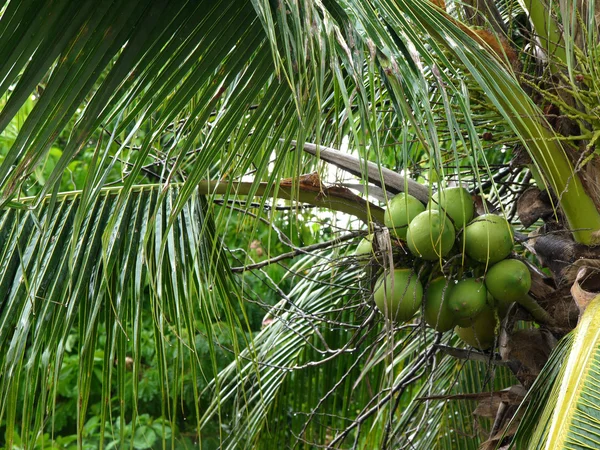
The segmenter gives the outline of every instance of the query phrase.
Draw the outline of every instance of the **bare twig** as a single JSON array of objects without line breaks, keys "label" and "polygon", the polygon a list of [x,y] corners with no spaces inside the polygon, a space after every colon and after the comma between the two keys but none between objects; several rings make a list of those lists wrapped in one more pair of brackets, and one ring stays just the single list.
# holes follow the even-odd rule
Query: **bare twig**
[{"label": "bare twig", "polygon": [[450,346],[438,344],[437,348],[447,354],[455,358],[459,359],[477,361],[499,365],[503,366],[507,365],[507,362],[501,359],[500,355],[495,354],[491,355],[480,352],[474,350],[470,350],[458,348]]},{"label": "bare twig", "polygon": [[350,425],[342,432],[331,441],[330,446],[334,447],[346,438],[351,431],[365,421],[374,414],[380,411],[382,406],[389,402],[393,397],[393,396],[402,391],[415,380],[415,376],[437,351],[437,343],[439,343],[440,335],[438,334],[433,345],[423,352],[421,358],[415,363],[410,371],[378,402],[373,406],[361,412],[351,425]]},{"label": "bare twig", "polygon": [[325,242],[294,249],[294,250],[260,262],[244,266],[232,267],[231,272],[238,273],[261,268],[271,264],[279,262],[283,260],[295,257],[299,255],[326,248],[356,238],[367,233],[364,231],[356,231]]}]

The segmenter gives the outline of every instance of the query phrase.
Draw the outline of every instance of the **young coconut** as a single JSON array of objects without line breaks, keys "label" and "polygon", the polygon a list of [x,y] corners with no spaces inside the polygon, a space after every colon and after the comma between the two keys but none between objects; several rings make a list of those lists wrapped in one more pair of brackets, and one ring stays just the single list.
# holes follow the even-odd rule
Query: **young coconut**
[{"label": "young coconut", "polygon": [[514,302],[519,301],[528,294],[532,282],[530,273],[528,268],[522,261],[515,259],[505,259],[493,265],[487,272],[485,279],[485,283],[488,290],[496,300],[499,306],[507,306]]},{"label": "young coconut", "polygon": [[530,272],[526,265],[522,261],[514,259],[506,259],[497,263],[489,269],[485,279],[486,286],[494,298],[501,314],[507,311],[512,302],[517,302],[532,315],[535,320],[541,323],[552,323],[553,319],[528,293],[531,287],[532,282]]},{"label": "young coconut", "polygon": [[436,209],[436,206],[441,207],[452,220],[456,229],[460,229],[470,222],[473,217],[474,211],[474,205],[470,193],[464,187],[454,187],[441,190],[433,194],[431,199],[427,206],[427,209]]},{"label": "young coconut", "polygon": [[467,344],[480,350],[484,350],[488,349],[494,344],[496,327],[498,323],[493,309],[486,306],[472,323],[470,326],[463,327],[457,326],[454,330],[461,340]]},{"label": "young coconut", "polygon": [[476,218],[466,227],[464,232],[465,248],[467,255],[481,263],[493,264],[507,257],[512,251],[514,244],[512,230],[508,222],[502,217],[492,214],[486,214]]},{"label": "young coconut", "polygon": [[[486,305],[482,311],[489,307],[496,311],[501,319],[503,319],[508,311],[508,308],[503,305],[499,305],[497,301],[489,292],[487,292]],[[470,327],[473,323],[478,317],[481,313],[481,312],[474,317],[462,319],[455,319],[455,324],[461,327]]]},{"label": "young coconut", "polygon": [[454,286],[448,298],[448,306],[452,313],[457,323],[464,324],[465,320],[474,319],[483,311],[487,304],[487,291],[483,281],[473,278],[469,278],[460,281]]},{"label": "young coconut", "polygon": [[455,240],[455,229],[451,222],[444,214],[437,210],[433,209],[428,209],[415,217],[410,223],[408,227],[407,240],[408,247],[412,254],[426,260],[437,260],[447,255],[451,250]]},{"label": "young coconut", "polygon": [[425,206],[416,198],[406,193],[400,193],[392,198],[386,211],[384,217],[384,225],[389,228],[392,235],[395,235],[399,238],[405,240],[407,232],[407,227],[413,218],[425,210]]},{"label": "young coconut", "polygon": [[427,324],[438,332],[444,332],[453,328],[456,324],[452,312],[448,306],[448,298],[450,293],[454,286],[453,283],[442,276],[431,281],[427,286],[424,298],[424,318]]},{"label": "young coconut", "polygon": [[365,266],[369,262],[370,258],[373,253],[373,245],[372,243],[374,235],[370,234],[363,238],[355,250],[354,255],[357,259],[358,265]]},{"label": "young coconut", "polygon": [[423,294],[423,288],[416,273],[410,269],[395,269],[392,273],[388,272],[381,275],[375,285],[374,296],[374,300],[378,308],[388,319],[400,322],[409,321],[419,309],[422,302]]},{"label": "young coconut", "polygon": [[[503,319],[506,315],[512,303],[501,302],[494,298],[490,293],[488,288],[487,301],[487,305],[498,312],[500,319]],[[467,325],[459,323],[460,326],[465,326]]]}]

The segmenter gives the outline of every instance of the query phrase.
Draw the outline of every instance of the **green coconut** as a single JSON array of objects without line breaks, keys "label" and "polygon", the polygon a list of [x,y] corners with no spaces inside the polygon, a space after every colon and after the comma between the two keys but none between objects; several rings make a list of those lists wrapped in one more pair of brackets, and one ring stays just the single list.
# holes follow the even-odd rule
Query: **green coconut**
[{"label": "green coconut", "polygon": [[374,297],[374,301],[381,312],[389,319],[400,322],[409,321],[419,309],[421,305],[423,297],[423,287],[415,272],[410,269],[395,269],[392,273],[388,272],[381,275],[375,284]]},{"label": "green coconut", "polygon": [[407,240],[408,247],[412,254],[426,260],[437,260],[447,255],[451,250],[455,240],[455,230],[450,220],[449,220],[437,210],[426,210],[415,217],[410,223],[408,227]]},{"label": "green coconut", "polygon": [[441,190],[433,194],[432,198],[428,204],[426,209],[436,209],[437,206],[441,207],[452,220],[456,229],[460,229],[470,222],[473,217],[474,211],[474,205],[470,194],[467,189],[460,187],[454,187]]},{"label": "green coconut", "polygon": [[509,305],[513,302],[519,301],[528,294],[531,287],[531,276],[528,268],[522,261],[515,259],[505,259],[493,265],[488,271],[485,278],[485,283],[488,290],[497,301],[499,305]]},{"label": "green coconut", "polygon": [[370,258],[373,253],[373,246],[372,242],[374,235],[370,234],[363,238],[360,242],[355,250],[354,255],[357,259],[359,265],[365,265],[369,262]]},{"label": "green coconut", "polygon": [[492,214],[485,214],[474,219],[464,230],[464,246],[467,255],[481,263],[493,264],[507,257],[512,251],[514,244],[512,230],[508,222],[502,217]]},{"label": "green coconut", "polygon": [[425,210],[425,206],[416,198],[406,193],[400,193],[392,198],[384,215],[384,225],[393,231],[398,238],[402,239],[406,239],[407,227],[413,218]]},{"label": "green coconut", "polygon": [[453,328],[456,324],[451,310],[449,309],[447,300],[452,289],[454,287],[452,282],[448,282],[445,277],[438,277],[430,282],[427,287],[424,298],[424,319],[428,325],[437,331],[444,332]]},{"label": "green coconut", "polygon": [[[489,289],[487,291],[487,297],[486,301],[487,305],[493,308],[496,308],[498,305],[498,303],[496,299],[490,294]],[[487,289],[487,286],[486,287]]]},{"label": "green coconut", "polygon": [[495,331],[498,323],[493,308],[485,307],[483,311],[478,315],[476,319],[472,321],[471,325],[463,327],[458,326],[454,329],[456,333],[462,341],[471,346],[481,350],[489,349],[494,343],[495,337]]},{"label": "green coconut", "polygon": [[[499,303],[488,291],[487,296],[486,305],[482,311],[484,311],[489,308],[490,308],[497,312],[500,319],[503,319],[508,311],[510,304],[506,305]],[[473,323],[481,314],[481,311],[478,315],[472,318],[460,319],[455,319],[455,323],[460,327],[470,327]]]},{"label": "green coconut", "polygon": [[454,286],[448,298],[448,306],[457,322],[466,319],[473,319],[479,315],[487,305],[487,290],[482,280],[471,278],[460,281]]}]

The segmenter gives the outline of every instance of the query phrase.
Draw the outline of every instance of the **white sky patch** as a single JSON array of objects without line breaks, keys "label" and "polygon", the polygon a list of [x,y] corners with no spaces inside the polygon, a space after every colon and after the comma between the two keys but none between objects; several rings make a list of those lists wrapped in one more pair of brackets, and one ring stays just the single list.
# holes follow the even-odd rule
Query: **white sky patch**
[{"label": "white sky patch", "polygon": [[[272,173],[275,167],[275,163],[274,163],[276,156],[276,152],[273,150],[269,156],[269,161],[271,161],[268,166],[268,173]],[[242,182],[253,182],[255,174],[254,173],[250,173],[243,176],[241,179]]]}]

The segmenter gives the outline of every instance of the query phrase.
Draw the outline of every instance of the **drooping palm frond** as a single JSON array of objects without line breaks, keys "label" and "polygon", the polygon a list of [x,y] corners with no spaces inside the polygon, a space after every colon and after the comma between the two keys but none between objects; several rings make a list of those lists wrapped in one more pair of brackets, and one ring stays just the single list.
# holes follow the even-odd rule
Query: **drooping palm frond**
[{"label": "drooping palm frond", "polygon": [[[169,226],[178,190],[174,188],[168,191],[164,201],[159,201],[161,188],[154,186],[144,186],[131,190],[119,203],[120,189],[104,190],[92,204],[80,211],[81,193],[73,193],[47,199],[35,210],[5,209],[0,217],[1,256],[0,281],[1,304],[0,329],[2,351],[0,366],[2,408],[0,413],[6,424],[6,444],[10,447],[15,431],[25,431],[20,440],[34,442],[39,431],[52,432],[54,403],[68,339],[75,333],[79,348],[78,402],[79,432],[86,421],[89,392],[95,365],[96,349],[103,348],[104,355],[100,373],[107,402],[103,402],[102,423],[111,415],[112,379],[121,380],[116,398],[121,402],[129,393],[124,392],[125,359],[133,358],[133,380],[141,374],[140,336],[143,316],[152,310],[157,355],[165,368],[170,364],[165,355],[165,337],[170,334],[193,336],[197,321],[210,325],[216,318],[237,308],[237,285],[232,279],[206,211],[206,202],[200,197],[192,198]],[[177,385],[170,386],[166,374],[162,381],[165,405],[173,420],[177,410]],[[179,351],[195,353],[195,342],[180,338]],[[106,328],[106,337],[98,335],[100,323]],[[134,381],[132,388],[135,399],[138,385]],[[81,222],[75,226],[79,214],[83,215]],[[135,414],[136,408],[126,414]]]},{"label": "drooping palm frond", "polygon": [[[488,437],[491,423],[485,423],[490,420],[478,417],[474,413],[478,403],[473,400],[452,398],[462,394],[481,393],[479,400],[491,400],[496,392],[514,385],[517,381],[507,368],[480,361],[468,361],[452,358],[440,353],[426,382],[413,393],[402,413],[394,425],[394,446],[412,446],[416,448],[470,448],[477,449]],[[451,345],[459,346],[460,340],[451,335],[448,340]],[[486,391],[490,396],[485,397]]]},{"label": "drooping palm frond", "polygon": [[[96,347],[101,346],[99,323],[109,323],[102,373],[104,399],[112,396],[110,380],[119,379],[117,398],[124,399],[124,361],[132,335],[138,357],[142,299],[151,298],[162,378],[168,381],[168,348],[171,344],[195,357],[191,340],[166,338],[194,334],[193,298],[200,298],[200,320],[206,327],[207,341],[214,346],[215,318],[225,319],[234,337],[245,314],[232,311],[240,298],[221,253],[220,242],[202,215],[216,213],[217,226],[226,229],[229,211],[216,212],[212,204],[198,206],[197,187],[204,179],[223,181],[226,202],[239,200],[232,182],[252,171],[253,180],[244,195],[259,193],[263,181],[276,193],[282,177],[291,177],[290,193],[298,193],[297,175],[315,168],[316,160],[288,150],[292,140],[341,145],[343,141],[364,160],[412,172],[430,186],[450,171],[463,183],[461,167],[472,167],[471,187],[478,186],[482,170],[491,171],[481,132],[490,129],[503,139],[489,147],[498,150],[521,140],[562,200],[570,222],[585,243],[599,223],[596,210],[546,126],[542,112],[525,93],[505,60],[457,22],[461,12],[420,1],[346,0],[315,2],[223,1],[118,1],[110,3],[26,0],[7,2],[0,20],[0,92],[4,96],[0,130],[6,130],[20,111],[27,118],[0,159],[0,203],[15,209],[3,211],[1,293],[8,297],[2,315],[3,375],[9,382],[2,389],[2,411],[9,425],[19,423],[35,432],[46,425],[42,404],[51,411],[69,327],[77,322],[81,354],[79,431],[84,425]],[[318,335],[306,320],[296,330],[284,321],[265,332],[241,354],[245,357],[215,380],[216,396],[210,414],[222,412],[216,405],[231,397],[242,415],[231,422],[240,435],[222,438],[233,445],[246,437],[253,443],[267,434],[269,413],[282,406],[276,395],[295,378],[268,365],[269,359],[312,362],[322,349],[306,344]],[[109,134],[109,145],[97,151],[82,193],[73,200],[45,195],[56,189],[70,164],[98,134]],[[389,370],[405,371],[403,364],[430,348],[432,334],[399,350],[402,357],[391,364],[378,354],[356,369],[358,376],[382,377],[376,389],[394,389],[403,384]],[[65,128],[71,135],[35,200],[22,200],[23,185],[49,152],[50,146]],[[315,297],[309,291],[323,284],[305,282],[306,292],[292,291],[321,317],[334,310],[341,300]],[[311,387],[324,377],[314,372],[306,391],[294,397],[295,408],[317,408],[307,423],[307,433],[325,428],[310,428],[319,414],[319,399]],[[597,80],[593,8],[585,15],[590,80]],[[365,405],[363,425],[392,423],[390,396],[379,416]],[[176,417],[179,389],[164,381],[164,416]],[[123,164],[118,197],[101,190],[109,173],[117,172],[115,160]],[[345,295],[352,275],[332,269],[332,273],[319,272],[319,277],[337,276],[342,287],[327,290],[327,295]],[[396,439],[412,422],[373,432],[373,442]],[[312,441],[354,437],[340,421],[329,421],[333,433]],[[142,173],[164,183],[160,188],[136,188]],[[281,354],[266,352],[269,335],[285,343]],[[499,20],[514,20],[515,9],[504,1]],[[26,390],[22,408],[15,408],[19,384]],[[173,181],[183,181],[174,198],[168,186]],[[447,418],[444,408],[434,409],[436,421]],[[343,389],[353,386],[345,367]],[[423,413],[413,401],[411,418]],[[34,91],[34,109],[24,111]],[[575,52],[567,43],[568,66]],[[563,17],[576,18],[563,4]],[[213,351],[210,372],[218,372]],[[328,336],[343,348],[343,338]],[[139,358],[135,357],[135,376],[140,372]],[[112,413],[104,403],[102,419]],[[130,232],[138,227],[144,230],[143,236]]]},{"label": "drooping palm frond", "polygon": [[[356,328],[352,331],[354,335],[343,344],[341,349],[323,349],[320,353],[323,361],[311,361],[300,357],[310,348],[322,348],[327,334],[324,327],[336,326],[342,329],[344,323],[334,318],[344,316],[340,312],[347,308],[360,308],[360,304],[348,307],[347,300],[360,298],[360,290],[357,285],[358,273],[343,266],[337,267],[329,262],[335,255],[328,252],[321,255],[307,256],[290,268],[290,276],[298,279],[293,288],[269,313],[271,321],[265,323],[265,329],[253,339],[252,345],[241,353],[238,359],[216,376],[211,388],[218,392],[206,410],[203,419],[204,423],[212,419],[226,403],[233,403],[237,415],[229,419],[231,431],[222,444],[227,448],[268,448],[273,444],[269,435],[285,434],[290,438],[290,430],[285,423],[271,425],[266,423],[276,402],[291,406],[293,402],[287,403],[279,393],[287,378],[293,378],[297,384],[315,380],[310,377],[299,375],[313,366],[319,366],[331,359],[345,359],[354,343],[361,338],[363,331]],[[307,394],[312,394],[313,399],[319,399],[318,394],[301,391],[299,397],[304,399]],[[364,332],[368,333],[370,325],[366,325]],[[315,334],[321,338],[315,340]]]},{"label": "drooping palm frond", "polygon": [[[250,2],[121,2],[110,6],[89,1],[82,5],[69,2],[39,5],[34,2],[11,2],[4,13],[0,39],[7,55],[0,77],[4,81],[1,92],[9,93],[0,117],[0,129],[4,129],[37,85],[39,98],[0,165],[0,186],[3,204],[18,195],[21,184],[42,160],[53,140],[75,115],[77,121],[59,160],[39,193],[38,202],[60,180],[68,165],[94,133],[103,125],[120,138],[109,151],[111,159],[122,159],[128,166],[126,185],[130,189],[140,171],[158,161],[168,162],[155,174],[162,180],[172,180],[184,176],[189,182],[181,191],[188,197],[199,180],[213,175],[237,177],[254,165],[259,175],[256,179],[273,180],[266,171],[280,136],[295,135],[298,127],[294,93],[287,84],[277,81],[268,43],[261,24]],[[13,42],[31,43],[27,49],[12,46]],[[283,169],[281,160],[274,169],[281,179]],[[312,113],[303,113],[308,126],[314,118]],[[287,175],[297,175],[299,169],[287,167]],[[32,32],[39,41],[27,39]],[[52,52],[43,47],[52,45]]]}]

